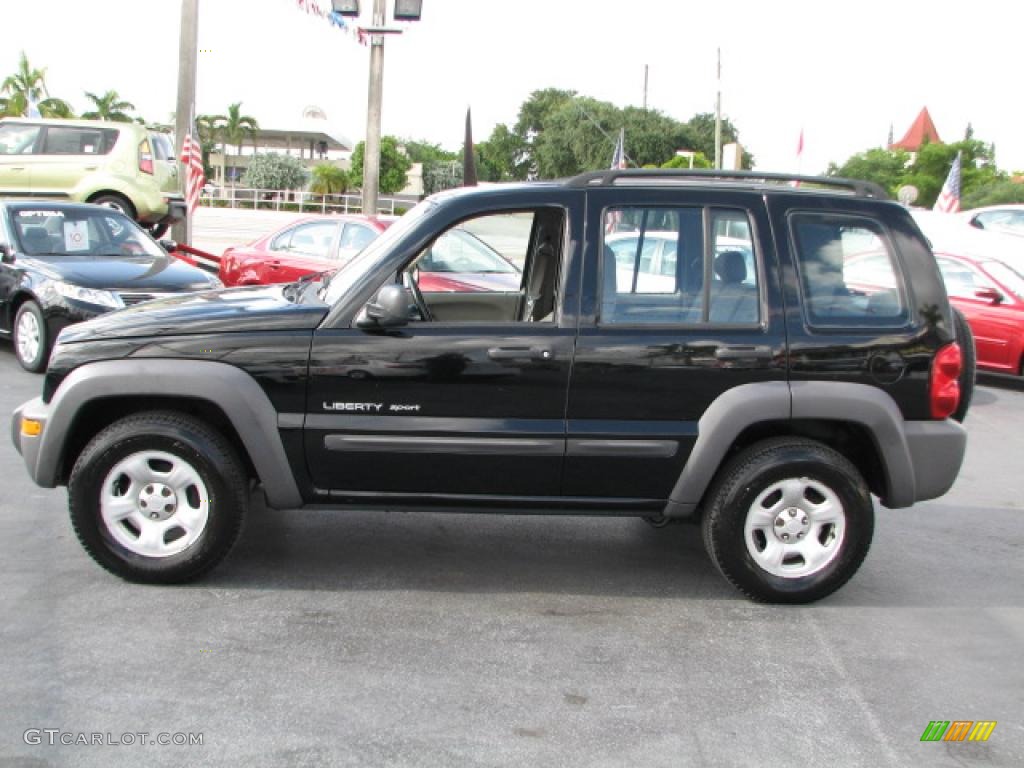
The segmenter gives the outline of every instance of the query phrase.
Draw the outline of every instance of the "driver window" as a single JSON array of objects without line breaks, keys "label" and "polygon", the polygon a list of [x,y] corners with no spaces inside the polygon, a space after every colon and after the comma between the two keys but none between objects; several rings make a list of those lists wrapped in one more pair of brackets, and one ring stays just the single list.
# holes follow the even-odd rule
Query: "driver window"
[{"label": "driver window", "polygon": [[463,221],[441,234],[406,269],[404,277],[428,319],[436,322],[475,323],[554,322],[565,213],[557,208],[483,215]]}]

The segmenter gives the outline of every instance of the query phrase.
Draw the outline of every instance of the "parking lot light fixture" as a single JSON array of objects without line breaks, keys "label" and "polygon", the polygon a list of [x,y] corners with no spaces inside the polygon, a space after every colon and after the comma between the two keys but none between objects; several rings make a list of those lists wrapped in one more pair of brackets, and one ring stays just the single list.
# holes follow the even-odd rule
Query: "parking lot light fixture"
[{"label": "parking lot light fixture", "polygon": [[350,17],[358,17],[360,13],[360,9],[359,0],[332,0],[332,9],[341,16]]},{"label": "parking lot light fixture", "polygon": [[397,21],[419,21],[421,17],[422,7],[422,0],[395,0],[394,13],[394,19]]},{"label": "parking lot light fixture", "polygon": [[[389,34],[401,34],[403,30],[398,28],[390,28],[385,25],[386,13],[386,0],[374,0],[371,26],[362,26],[362,31],[369,35],[370,57],[366,138],[364,148],[362,203],[362,213],[375,216],[378,212],[378,201],[380,166],[381,117],[383,96],[383,57],[385,36]],[[415,21],[420,19],[423,0],[395,0],[394,15],[396,20]],[[333,8],[341,14],[341,5],[358,7],[358,0],[332,0]],[[354,15],[349,8],[346,15]]]}]

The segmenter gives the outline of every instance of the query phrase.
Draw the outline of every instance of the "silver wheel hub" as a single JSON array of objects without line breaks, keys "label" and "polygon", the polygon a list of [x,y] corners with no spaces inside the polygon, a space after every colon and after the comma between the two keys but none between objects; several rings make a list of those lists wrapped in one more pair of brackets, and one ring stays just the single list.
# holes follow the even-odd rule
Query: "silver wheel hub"
[{"label": "silver wheel hub", "polygon": [[809,518],[806,512],[795,507],[786,508],[775,518],[773,532],[780,541],[787,542],[795,542],[804,538],[810,530]]},{"label": "silver wheel hub", "polygon": [[32,312],[26,311],[19,317],[17,328],[17,346],[19,355],[23,361],[33,361],[38,354],[41,340],[41,331],[36,317]]},{"label": "silver wheel hub", "polygon": [[210,500],[206,485],[199,473],[188,461],[168,452],[151,450],[132,453],[113,466],[104,479],[100,493],[100,512],[103,525],[113,540],[129,551],[142,556],[158,558],[178,554],[194,544],[201,536],[207,524],[210,510]]},{"label": "silver wheel hub", "polygon": [[177,496],[172,489],[161,483],[153,483],[146,486],[139,494],[139,507],[141,512],[152,520],[165,520],[173,515],[177,506]]},{"label": "silver wheel hub", "polygon": [[782,479],[762,491],[748,509],[744,525],[744,536],[747,552],[757,566],[772,575],[785,578],[800,578],[813,575],[825,569],[839,554],[845,537],[846,517],[842,503],[835,491],[820,481],[805,477]]}]

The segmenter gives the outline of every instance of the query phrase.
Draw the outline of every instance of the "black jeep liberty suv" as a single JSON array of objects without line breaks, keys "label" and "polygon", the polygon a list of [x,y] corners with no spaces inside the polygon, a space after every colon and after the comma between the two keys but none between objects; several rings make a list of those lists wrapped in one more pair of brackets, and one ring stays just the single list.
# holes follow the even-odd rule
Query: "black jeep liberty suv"
[{"label": "black jeep liberty suv", "polygon": [[973,383],[973,341],[951,309],[932,251],[907,211],[871,183],[721,172],[605,171],[569,179],[446,192],[423,201],[339,271],[286,285],[206,292],[141,304],[64,330],[55,347],[41,396],[14,413],[12,435],[34,481],[43,487],[68,486],[71,521],[83,546],[101,566],[129,580],[169,584],[195,578],[220,562],[237,539],[254,482],[272,507],[641,516],[656,524],[682,519],[701,524],[708,554],[727,579],[753,600],[796,603],[820,599],[850,580],[866,556],[873,533],[874,497],[893,510],[943,495],[956,479],[967,443],[962,420]]}]

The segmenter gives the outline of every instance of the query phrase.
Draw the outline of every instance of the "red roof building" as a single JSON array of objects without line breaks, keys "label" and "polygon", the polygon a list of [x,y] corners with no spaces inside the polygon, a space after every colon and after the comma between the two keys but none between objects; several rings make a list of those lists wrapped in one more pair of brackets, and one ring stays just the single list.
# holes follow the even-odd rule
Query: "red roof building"
[{"label": "red roof building", "polygon": [[917,152],[924,143],[942,143],[928,110],[925,106],[918,115],[904,137],[899,141],[891,144],[888,149],[901,149],[911,152]]}]

